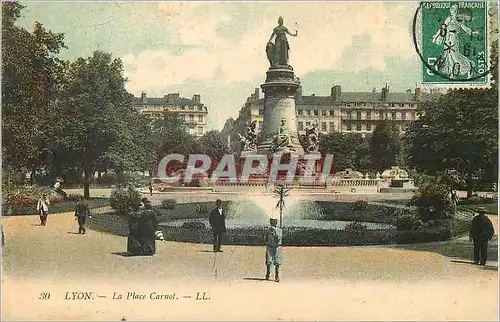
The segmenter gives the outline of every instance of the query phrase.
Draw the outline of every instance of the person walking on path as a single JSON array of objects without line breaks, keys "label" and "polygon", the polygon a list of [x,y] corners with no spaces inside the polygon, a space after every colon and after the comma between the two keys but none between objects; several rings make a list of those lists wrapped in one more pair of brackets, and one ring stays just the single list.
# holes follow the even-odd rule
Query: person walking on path
[{"label": "person walking on path", "polygon": [[477,210],[478,214],[472,220],[471,227],[469,235],[469,240],[473,241],[474,247],[474,263],[482,266],[486,265],[488,241],[490,241],[494,234],[494,230],[493,225],[489,218],[485,216],[486,210],[484,207],[478,207]]},{"label": "person walking on path", "polygon": [[48,206],[50,205],[50,201],[49,200],[45,194],[43,194],[41,198],[38,200],[37,207],[37,211],[39,212],[40,216],[41,227],[42,226],[46,226],[47,219],[48,215]]},{"label": "person walking on path", "polygon": [[272,219],[271,217],[270,222],[271,227],[268,229],[267,236],[266,261],[265,259],[266,267],[266,280],[269,280],[270,276],[270,270],[272,263],[275,267],[275,281],[278,282],[280,281],[279,272],[279,267],[282,262],[282,229],[277,226],[277,219]]},{"label": "person walking on path", "polygon": [[153,184],[151,179],[148,184],[149,192],[150,192],[150,196],[154,195],[153,194]]},{"label": "person walking on path", "polygon": [[218,199],[216,201],[216,208],[211,211],[209,218],[209,222],[211,226],[213,234],[213,252],[222,252],[221,247],[224,235],[226,231],[225,221],[226,217],[226,213],[222,208],[222,200]]},{"label": "person walking on path", "polygon": [[83,202],[83,198],[84,197],[80,196],[79,201],[76,206],[75,212],[75,216],[78,221],[79,229],[78,233],[80,234],[84,234],[87,232],[86,231],[85,227],[84,227],[87,216],[90,218],[90,211],[87,204]]}]

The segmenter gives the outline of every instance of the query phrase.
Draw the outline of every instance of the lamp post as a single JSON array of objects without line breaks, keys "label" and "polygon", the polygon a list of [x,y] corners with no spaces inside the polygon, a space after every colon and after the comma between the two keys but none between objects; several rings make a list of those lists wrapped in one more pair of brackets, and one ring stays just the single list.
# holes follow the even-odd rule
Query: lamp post
[{"label": "lamp post", "polygon": [[280,228],[283,228],[283,222],[282,218],[283,214],[283,210],[285,207],[285,199],[288,195],[289,189],[285,189],[283,185],[279,185],[275,190],[275,194],[278,199],[277,203],[276,208],[279,209],[280,219]]}]

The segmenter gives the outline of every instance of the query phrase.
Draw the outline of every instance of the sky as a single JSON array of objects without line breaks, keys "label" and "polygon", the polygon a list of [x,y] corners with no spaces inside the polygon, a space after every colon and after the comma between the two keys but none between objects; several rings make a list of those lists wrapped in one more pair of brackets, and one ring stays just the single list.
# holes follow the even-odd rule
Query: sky
[{"label": "sky", "polygon": [[342,85],[342,91],[379,91],[387,82],[392,92],[403,92],[421,83],[420,61],[412,43],[412,20],[419,2],[337,2],[92,2],[66,2],[60,3],[22,2],[25,6],[18,24],[30,30],[36,20],[54,32],[64,33],[68,49],[61,52],[61,58],[72,60],[93,55],[94,50],[102,50],[122,59],[127,79],[126,89],[137,97],[144,91],[150,97],[161,97],[169,93],[179,93],[183,97],[190,98],[195,94],[201,94],[201,100],[209,109],[209,125],[211,129],[220,130],[228,117],[236,118],[247,97],[265,81],[266,72],[269,66],[264,49],[280,15],[284,18],[285,25],[291,32],[298,31],[298,37],[288,37],[290,45],[290,62],[302,84],[304,95],[327,96],[333,85]]}]

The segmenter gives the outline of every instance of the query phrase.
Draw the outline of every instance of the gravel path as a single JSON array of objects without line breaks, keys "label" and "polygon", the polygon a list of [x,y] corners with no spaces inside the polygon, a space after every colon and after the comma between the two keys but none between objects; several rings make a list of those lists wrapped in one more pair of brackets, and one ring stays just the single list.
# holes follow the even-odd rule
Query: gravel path
[{"label": "gravel path", "polygon": [[[211,245],[167,242],[157,244],[157,253],[151,257],[126,257],[120,254],[126,250],[126,238],[90,231],[85,235],[75,234],[74,218],[70,213],[49,215],[47,227],[39,227],[36,215],[2,218],[6,244],[3,248],[2,274],[3,290],[2,298],[3,320],[119,320],[123,317],[129,320],[278,320],[400,320],[404,319],[423,320],[498,320],[498,271],[467,264],[452,262],[449,258],[433,253],[376,246],[362,247],[286,247],[281,283],[259,281],[264,273],[264,247],[224,246],[224,253],[218,253],[215,265]],[[66,292],[94,292],[91,300],[65,300]],[[113,299],[113,295],[133,295],[145,294],[145,299]],[[152,292],[174,296],[174,300],[150,299]],[[51,292],[50,300],[38,300],[40,292]],[[195,300],[198,291],[201,298],[204,292],[207,300]]]}]

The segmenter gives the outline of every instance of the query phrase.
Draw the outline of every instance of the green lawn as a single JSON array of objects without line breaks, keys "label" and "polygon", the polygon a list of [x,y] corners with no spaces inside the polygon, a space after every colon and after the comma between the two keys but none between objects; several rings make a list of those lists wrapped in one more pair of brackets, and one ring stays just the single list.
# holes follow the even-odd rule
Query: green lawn
[{"label": "green lawn", "polygon": [[462,207],[472,211],[477,211],[475,210],[479,207],[485,207],[487,210],[488,214],[494,215],[498,215],[498,207],[497,203],[491,203],[487,204],[482,204],[464,205],[460,207]]},{"label": "green lawn", "polygon": [[[65,201],[63,202],[57,203],[49,205],[49,213],[57,213],[75,211],[76,201]],[[109,206],[109,199],[105,198],[93,198],[85,201],[88,205],[90,209],[99,208]],[[29,215],[38,214],[36,210],[36,204],[28,207],[14,211],[13,211],[12,215]]]}]

